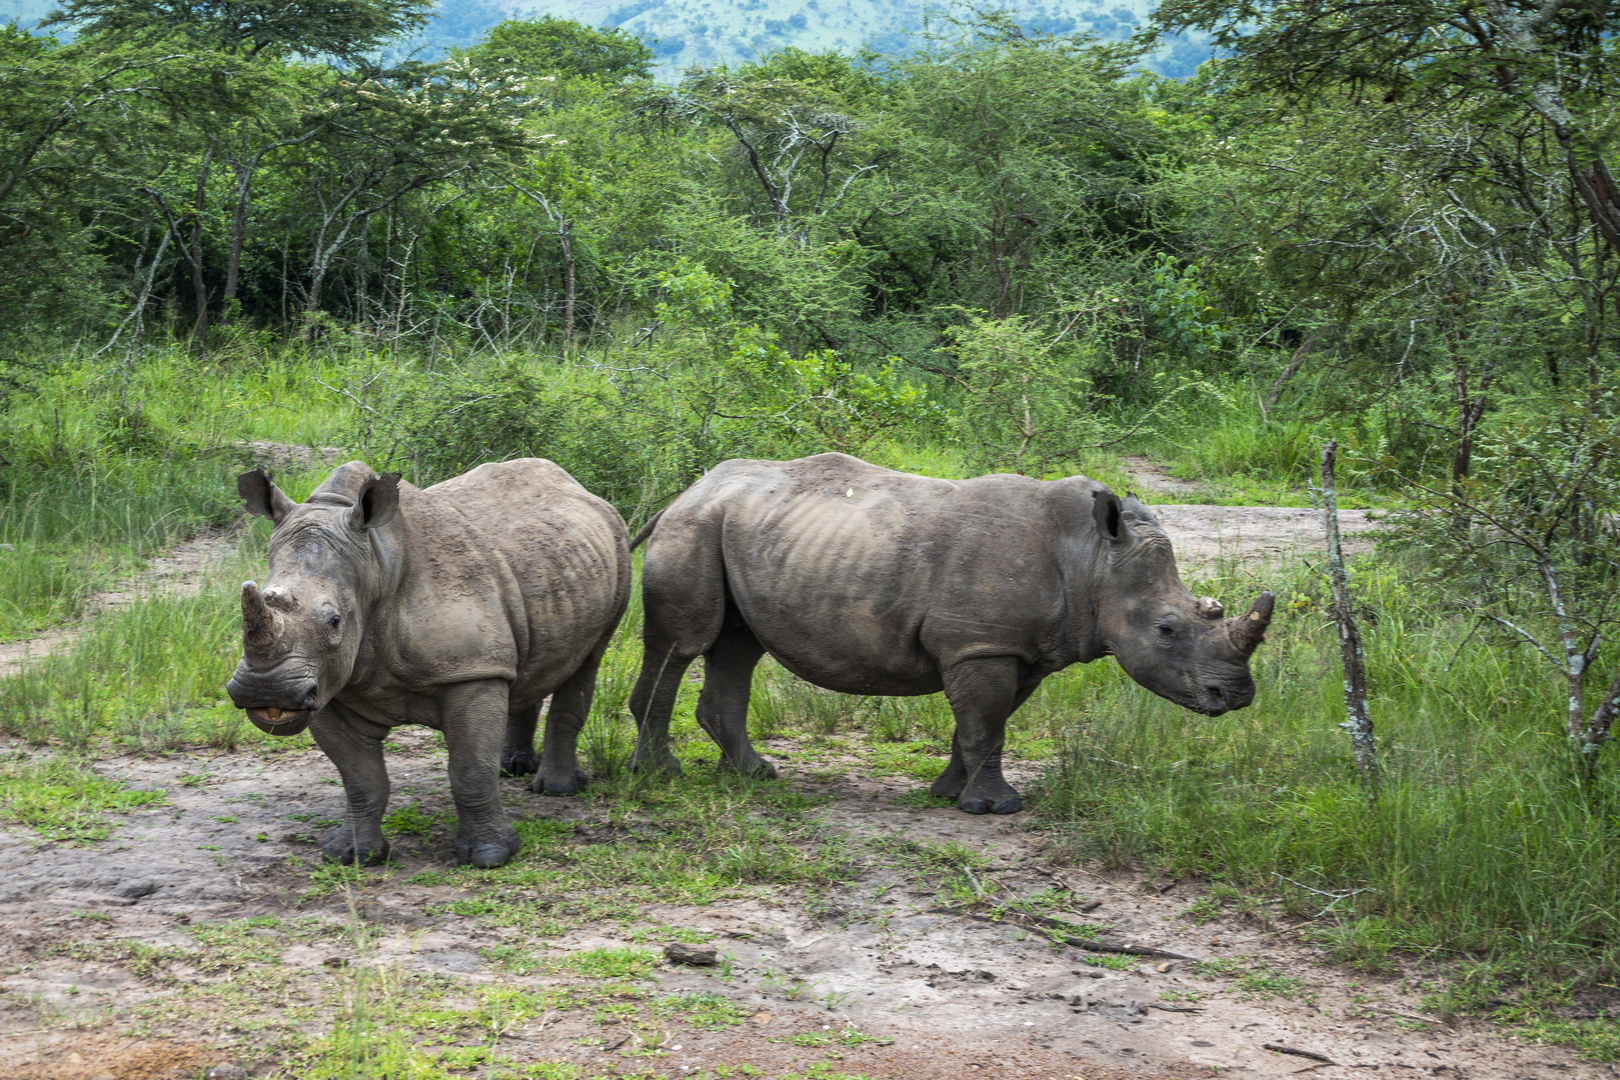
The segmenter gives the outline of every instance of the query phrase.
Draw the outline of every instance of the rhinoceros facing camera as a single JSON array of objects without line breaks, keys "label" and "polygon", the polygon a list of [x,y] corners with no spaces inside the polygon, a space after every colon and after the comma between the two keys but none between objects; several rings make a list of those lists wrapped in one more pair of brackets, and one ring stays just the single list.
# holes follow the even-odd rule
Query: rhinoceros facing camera
[{"label": "rhinoceros facing camera", "polygon": [[[243,654],[226,692],[262,731],[284,736],[308,729],[341,773],[347,800],[346,821],[325,838],[324,851],[331,860],[376,864],[390,851],[380,825],[390,790],[381,745],[393,726],[415,722],[442,730],[449,753],[450,788],[458,812],[457,859],[481,867],[499,866],[518,850],[519,839],[499,803],[499,773],[535,773],[534,790],[566,794],[582,786],[575,744],[589,710],[598,664],[630,596],[630,565],[625,526],[617,512],[547,460],[527,459],[490,464],[423,490],[354,461],[338,467],[301,505],[284,495],[261,469],[243,474],[237,482],[247,510],[273,520],[267,585],[243,584]],[[539,709],[552,696],[541,755],[532,748]]]}]

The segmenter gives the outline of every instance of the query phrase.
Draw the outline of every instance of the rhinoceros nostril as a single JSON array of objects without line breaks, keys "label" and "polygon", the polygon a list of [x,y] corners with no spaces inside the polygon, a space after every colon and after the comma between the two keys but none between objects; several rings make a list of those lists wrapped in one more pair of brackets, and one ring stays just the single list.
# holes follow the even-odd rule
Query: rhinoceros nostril
[{"label": "rhinoceros nostril", "polygon": [[1208,694],[1212,704],[1216,707],[1224,710],[1227,706],[1227,699],[1223,688],[1217,685],[1210,685],[1205,688],[1207,694]]},{"label": "rhinoceros nostril", "polygon": [[315,709],[318,703],[317,691],[317,687],[313,684],[307,687],[302,699],[302,704],[304,709],[309,710]]}]

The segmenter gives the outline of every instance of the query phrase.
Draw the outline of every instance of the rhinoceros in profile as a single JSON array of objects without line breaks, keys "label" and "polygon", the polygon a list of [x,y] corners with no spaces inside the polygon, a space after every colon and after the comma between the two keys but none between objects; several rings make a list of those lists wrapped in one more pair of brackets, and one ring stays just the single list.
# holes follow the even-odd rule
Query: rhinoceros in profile
[{"label": "rhinoceros in profile", "polygon": [[753,668],[766,652],[798,677],[823,688],[859,695],[921,695],[943,690],[956,720],[950,761],[930,789],[971,813],[1010,813],[1022,808],[1019,794],[1002,776],[1005,722],[1048,674],[1111,654],[1138,683],[1172,701],[1209,716],[1250,705],[1256,691],[1246,663],[1267,630],[1275,598],[1266,591],[1241,618],[1225,618],[1217,600],[1194,597],[1180,581],[1169,540],[1145,506],[1081,475],[1048,483],[1010,474],[951,481],[895,472],[843,454],[830,453],[793,461],[731,460],[718,465],[646,525],[631,546],[647,541],[642,583],[645,612],[643,665],[629,704],[640,728],[634,760],[637,768],[679,772],[667,742],[671,711],[683,672],[698,655],[706,660],[696,719],[721,747],[726,765],[745,773],[776,775],[747,738],[746,717]]},{"label": "rhinoceros in profile", "polygon": [[[324,839],[325,856],[339,862],[381,863],[390,849],[380,827],[390,790],[381,747],[393,726],[414,722],[442,730],[448,751],[450,786],[459,817],[456,858],[480,867],[498,866],[518,851],[519,839],[500,804],[499,773],[536,773],[533,790],[559,794],[578,790],[577,738],[588,713],[599,662],[629,599],[631,576],[626,530],[619,514],[547,459],[523,459],[485,465],[423,490],[354,461],[340,466],[302,504],[294,503],[259,469],[239,476],[238,489],[250,512],[272,518],[267,587],[242,586],[243,654],[226,692],[260,729],[276,735],[294,734],[307,728],[341,773],[348,805],[345,822]],[[532,749],[538,711],[547,694],[552,696],[541,756]]]}]

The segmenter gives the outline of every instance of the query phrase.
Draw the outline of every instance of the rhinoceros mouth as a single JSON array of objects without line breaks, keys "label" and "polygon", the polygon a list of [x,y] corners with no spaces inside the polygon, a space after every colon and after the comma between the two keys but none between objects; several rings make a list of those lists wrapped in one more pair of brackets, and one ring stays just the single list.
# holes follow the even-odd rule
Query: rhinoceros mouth
[{"label": "rhinoceros mouth", "polygon": [[285,710],[274,707],[250,708],[245,711],[250,721],[262,731],[272,735],[287,736],[298,734],[307,728],[311,717],[311,710]]}]

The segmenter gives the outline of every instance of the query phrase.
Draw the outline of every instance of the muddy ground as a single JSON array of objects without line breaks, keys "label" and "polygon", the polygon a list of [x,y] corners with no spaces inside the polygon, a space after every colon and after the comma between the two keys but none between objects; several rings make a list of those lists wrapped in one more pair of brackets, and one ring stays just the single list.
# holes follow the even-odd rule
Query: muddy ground
[{"label": "muddy ground", "polygon": [[[989,856],[976,877],[1004,897],[1062,890],[1067,898],[1053,912],[1065,921],[1107,925],[1102,943],[1146,947],[1190,958],[1129,957],[1123,970],[1100,966],[1104,954],[1054,944],[1035,929],[952,913],[937,879],[875,864],[832,894],[787,890],[751,901],[645,911],[649,922],[712,934],[727,970],[664,964],[652,975],[660,994],[707,991],[743,1006],[749,1019],[719,1032],[672,1024],[652,1058],[644,1035],[569,1013],[539,1018],[502,1034],[498,1048],[517,1062],[575,1062],[588,1074],[676,1076],[746,1063],[773,1077],[831,1061],[839,1072],[883,1078],[969,1076],[1103,1080],[1109,1077],[1430,1075],[1489,1079],[1615,1076],[1611,1066],[1579,1063],[1565,1050],[1517,1042],[1483,1024],[1425,1013],[1410,980],[1366,977],[1328,964],[1302,939],[1310,925],[1229,912],[1201,925],[1187,914],[1207,891],[1199,881],[1170,881],[1049,864],[1028,817],[969,817],[949,808],[916,809],[896,802],[915,782],[848,777],[831,783],[792,771],[793,744],[770,745],[791,783],[826,800],[817,812],[827,827],[862,839],[892,835],[933,844],[962,843]],[[464,985],[554,986],[556,978],[510,975],[485,957],[508,936],[475,918],[427,911],[474,894],[464,887],[410,883],[417,873],[449,866],[448,829],[430,838],[396,836],[395,869],[367,871],[382,883],[358,893],[305,897],[318,851],[307,822],[341,815],[341,792],[323,755],[313,751],[110,759],[105,770],[137,787],[165,790],[165,804],[129,815],[113,839],[82,848],[48,845],[17,829],[0,838],[0,1077],[77,1079],[280,1074],[288,1033],[277,1026],[142,1010],[229,976],[183,965],[142,975],[120,953],[128,940],[201,954],[195,928],[262,916],[367,926],[367,940],[260,930],[290,981],[279,993],[294,1001],[336,1000],[346,964],[379,965],[442,976]],[[400,795],[447,808],[443,753],[429,732],[405,735],[389,761]],[[580,823],[586,843],[615,842],[602,804],[534,796],[516,779],[504,782],[512,813]],[[558,951],[635,945],[612,927],[579,927],[549,942]],[[1289,997],[1266,997],[1268,983],[1203,972],[1197,961],[1224,961],[1234,970],[1287,977]],[[293,1026],[315,1035],[330,1019],[315,1014]],[[119,959],[97,960],[97,942]]]},{"label": "muddy ground", "polygon": [[[721,963],[705,968],[665,962],[647,976],[657,995],[707,992],[735,1005],[741,1021],[710,1030],[676,1014],[659,1033],[586,1010],[552,1010],[495,1031],[490,1044],[536,1076],[854,1075],[877,1078],[994,1077],[1062,1080],[1210,1076],[1554,1078],[1616,1076],[1613,1066],[1579,1062],[1569,1050],[1521,1042],[1484,1023],[1425,1011],[1421,971],[1373,977],[1328,964],[1309,936],[1318,923],[1286,920],[1269,905],[1216,912],[1203,883],[1053,864],[1031,816],[979,817],[915,805],[916,780],[813,771],[793,741],[767,743],[788,784],[816,797],[822,829],[846,834],[865,851],[884,836],[983,853],[973,880],[1002,901],[1044,893],[1043,910],[1065,922],[1105,926],[1097,941],[1180,956],[1113,954],[1056,944],[1036,926],[986,918],[984,904],[965,908],[934,873],[870,858],[848,886],[760,890],[750,899],[705,906],[670,905],[641,913],[660,933],[631,938],[622,924],[577,926],[546,942],[555,955],[619,946],[660,948],[672,936],[713,939]],[[364,889],[311,889],[318,823],[343,814],[334,769],[316,749],[271,750],[106,759],[100,770],[135,787],[164,791],[163,804],[124,815],[111,839],[82,846],[55,845],[22,828],[0,829],[0,1078],[82,1080],[293,1075],[300,1042],[328,1032],[357,971],[434,976],[441,990],[474,996],[493,985],[555,990],[568,975],[516,972],[494,960],[513,931],[448,907],[477,893],[476,885],[412,882],[450,865],[450,827],[395,837],[394,867],[369,871]],[[1164,505],[1157,509],[1186,561],[1298,551],[1321,535],[1309,511]],[[449,808],[444,754],[432,732],[404,729],[389,760],[397,797],[441,814]],[[540,798],[510,778],[503,794],[513,815],[575,823],[579,844],[615,843],[623,828],[603,800]],[[251,963],[276,976],[232,999],[239,969],[221,968],[206,930],[258,918],[263,926],[237,935],[263,947]],[[230,539],[218,536],[183,553],[182,566],[214,556]],[[1027,761],[1009,770],[1024,788],[1040,769]],[[17,745],[0,753],[38,756],[42,751]]]}]

